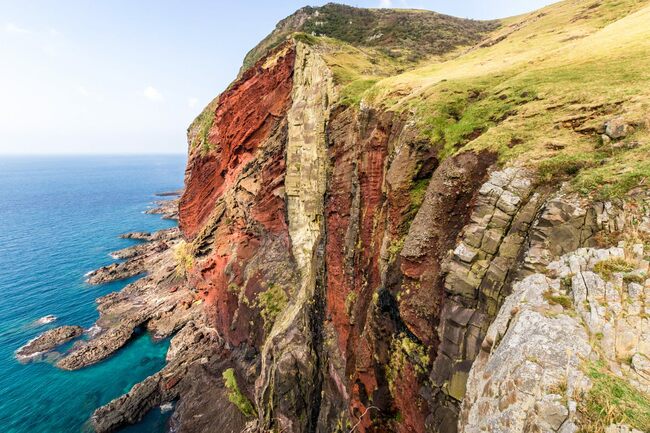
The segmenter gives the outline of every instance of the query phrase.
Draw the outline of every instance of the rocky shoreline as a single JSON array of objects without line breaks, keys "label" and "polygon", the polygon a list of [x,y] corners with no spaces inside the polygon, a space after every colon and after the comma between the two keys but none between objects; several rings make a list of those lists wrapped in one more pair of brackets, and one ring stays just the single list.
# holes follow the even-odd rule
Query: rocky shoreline
[{"label": "rocky shoreline", "polygon": [[[87,275],[87,283],[92,284],[103,284],[144,274],[141,278],[119,290],[97,299],[99,317],[92,328],[98,331],[88,335],[88,340],[78,339],[70,350],[62,355],[54,365],[64,370],[78,370],[106,359],[129,342],[138,331],[147,330],[154,339],[170,338],[174,334],[167,357],[168,364],[165,368],[134,387],[131,392],[98,409],[93,416],[92,422],[97,432],[107,432],[137,421],[153,406],[170,401],[177,397],[181,381],[195,362],[204,365],[218,353],[216,330],[205,327],[203,317],[203,304],[189,287],[184,276],[177,271],[176,247],[182,242],[180,230],[176,227],[155,232],[132,232],[120,236],[142,242],[112,253],[114,259],[122,261],[97,269]],[[22,362],[27,362],[81,336],[84,332],[83,327],[67,325],[46,331],[16,351],[16,358]],[[164,217],[177,213],[178,199],[155,202],[160,206],[147,213],[160,214]],[[200,341],[206,344],[195,344]]]},{"label": "rocky shoreline", "polygon": [[57,347],[78,337],[83,334],[83,328],[76,326],[72,326],[66,325],[51,329],[43,333],[20,348],[16,352],[16,357],[20,362],[25,362],[39,355],[50,351]]}]

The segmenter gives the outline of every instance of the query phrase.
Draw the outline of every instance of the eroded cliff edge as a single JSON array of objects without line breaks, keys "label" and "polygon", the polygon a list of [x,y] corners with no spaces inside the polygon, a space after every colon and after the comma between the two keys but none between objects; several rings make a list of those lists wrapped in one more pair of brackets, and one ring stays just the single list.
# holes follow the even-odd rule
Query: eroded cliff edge
[{"label": "eroded cliff edge", "polygon": [[[192,317],[180,322],[166,368],[94,414],[97,431],[108,431],[138,420],[148,409],[167,401],[177,401],[173,422],[177,432],[227,431],[338,432],[395,432],[518,431],[577,431],[594,416],[584,405],[591,396],[588,381],[573,385],[595,365],[620,376],[644,403],[648,387],[647,281],[648,203],[643,164],[612,179],[605,170],[647,149],[647,120],[642,109],[645,95],[618,101],[615,96],[588,99],[573,81],[558,89],[500,69],[484,81],[461,81],[465,70],[450,69],[451,83],[434,75],[448,63],[417,66],[412,59],[381,54],[387,46],[349,44],[337,33],[303,34],[305,20],[326,19],[308,9],[293,17],[301,27],[279,26],[280,38],[254,55],[257,60],[197,118],[188,130],[189,152],[185,190],[178,209],[183,240],[175,248],[175,282],[193,297]],[[426,55],[448,54],[462,63],[480,57],[489,65],[499,50],[530,38],[525,29],[557,25],[557,16],[571,20],[587,12],[604,20],[579,26],[580,36],[563,42],[596,40],[618,24],[606,9],[578,3],[477,29],[472,39]],[[604,295],[592,295],[588,314],[577,281],[566,282],[571,273],[593,271],[596,266],[620,275],[612,287],[594,281],[599,291],[614,289],[633,306],[608,313],[639,318],[637,322],[610,322],[607,333],[600,328],[584,329],[576,318],[607,314],[596,305]],[[540,322],[540,354],[530,359],[513,349]],[[619,11],[629,24],[648,17],[649,9],[630,1]],[[619,354],[601,353],[588,336],[625,341]],[[561,363],[566,379],[536,380],[536,368]],[[583,177],[596,174],[618,194],[602,194]],[[571,356],[543,350],[560,339],[571,339]],[[568,271],[556,263],[594,256]],[[505,369],[523,356],[532,370]],[[599,162],[573,150],[594,151]],[[598,251],[620,246],[620,250],[608,255]],[[523,385],[530,385],[531,393],[513,391]]]}]

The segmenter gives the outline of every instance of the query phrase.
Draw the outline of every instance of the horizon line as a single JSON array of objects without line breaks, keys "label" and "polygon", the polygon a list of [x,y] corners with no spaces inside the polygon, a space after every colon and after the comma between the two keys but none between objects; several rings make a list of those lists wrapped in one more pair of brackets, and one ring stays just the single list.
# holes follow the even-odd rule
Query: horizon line
[{"label": "horizon line", "polygon": [[0,157],[31,157],[44,156],[48,157],[67,156],[187,156],[187,153],[160,152],[156,153],[151,152],[129,153],[121,152],[123,153],[93,152],[95,153],[87,152],[82,152],[78,153],[0,153]]}]

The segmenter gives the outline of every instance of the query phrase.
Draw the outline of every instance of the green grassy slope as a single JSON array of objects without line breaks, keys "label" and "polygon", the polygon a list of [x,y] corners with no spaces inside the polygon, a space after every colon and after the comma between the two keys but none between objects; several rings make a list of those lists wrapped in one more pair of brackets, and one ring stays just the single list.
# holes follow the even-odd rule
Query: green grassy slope
[{"label": "green grassy slope", "polygon": [[[586,194],[596,194],[605,198],[622,195],[650,176],[650,135],[648,131],[650,92],[650,2],[634,0],[567,0],[527,15],[503,20],[504,26],[474,48],[458,50],[444,58],[427,61],[408,71],[378,80],[365,88],[355,99],[390,110],[411,113],[433,145],[440,146],[444,155],[450,155],[463,149],[492,149],[498,151],[502,162],[518,162],[539,168],[547,179],[573,178],[572,186]],[[618,116],[635,127],[635,132],[619,142],[603,144],[601,136],[603,122]],[[356,80],[365,79],[362,73]]]},{"label": "green grassy slope", "polygon": [[246,69],[271,49],[286,39],[291,33],[300,32],[310,35],[330,37],[357,47],[373,48],[397,62],[412,64],[431,56],[443,54],[460,46],[467,46],[476,44],[489,32],[499,27],[500,23],[496,21],[480,21],[463,19],[440,14],[431,11],[399,9],[362,9],[333,3],[320,7],[305,7],[278,23],[275,30],[247,54],[242,70]]}]

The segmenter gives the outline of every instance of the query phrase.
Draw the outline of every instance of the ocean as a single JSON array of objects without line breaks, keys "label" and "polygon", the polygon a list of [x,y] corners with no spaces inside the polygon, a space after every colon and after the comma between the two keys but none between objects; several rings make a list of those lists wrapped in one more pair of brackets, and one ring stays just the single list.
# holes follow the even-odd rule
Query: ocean
[{"label": "ocean", "polygon": [[[84,273],[113,262],[108,253],[131,245],[135,242],[118,238],[120,234],[132,231],[153,231],[173,226],[176,222],[162,220],[159,215],[147,215],[143,213],[157,198],[154,193],[180,189],[183,183],[185,156],[156,155],[152,156],[78,156],[54,157],[0,156],[0,432],[5,433],[70,433],[90,431],[87,421],[95,409],[126,392],[135,384],[163,367],[168,341],[153,342],[146,333],[140,335],[110,358],[96,365],[74,372],[61,371],[48,362],[21,364],[14,358],[14,351],[31,339],[51,327],[69,324],[89,328],[97,318],[95,298],[120,289],[129,281],[93,286],[84,283]],[[131,433],[149,433],[164,432],[169,414],[156,408],[140,424],[122,430]],[[34,322],[45,315],[56,315],[57,321],[40,327]]]}]

